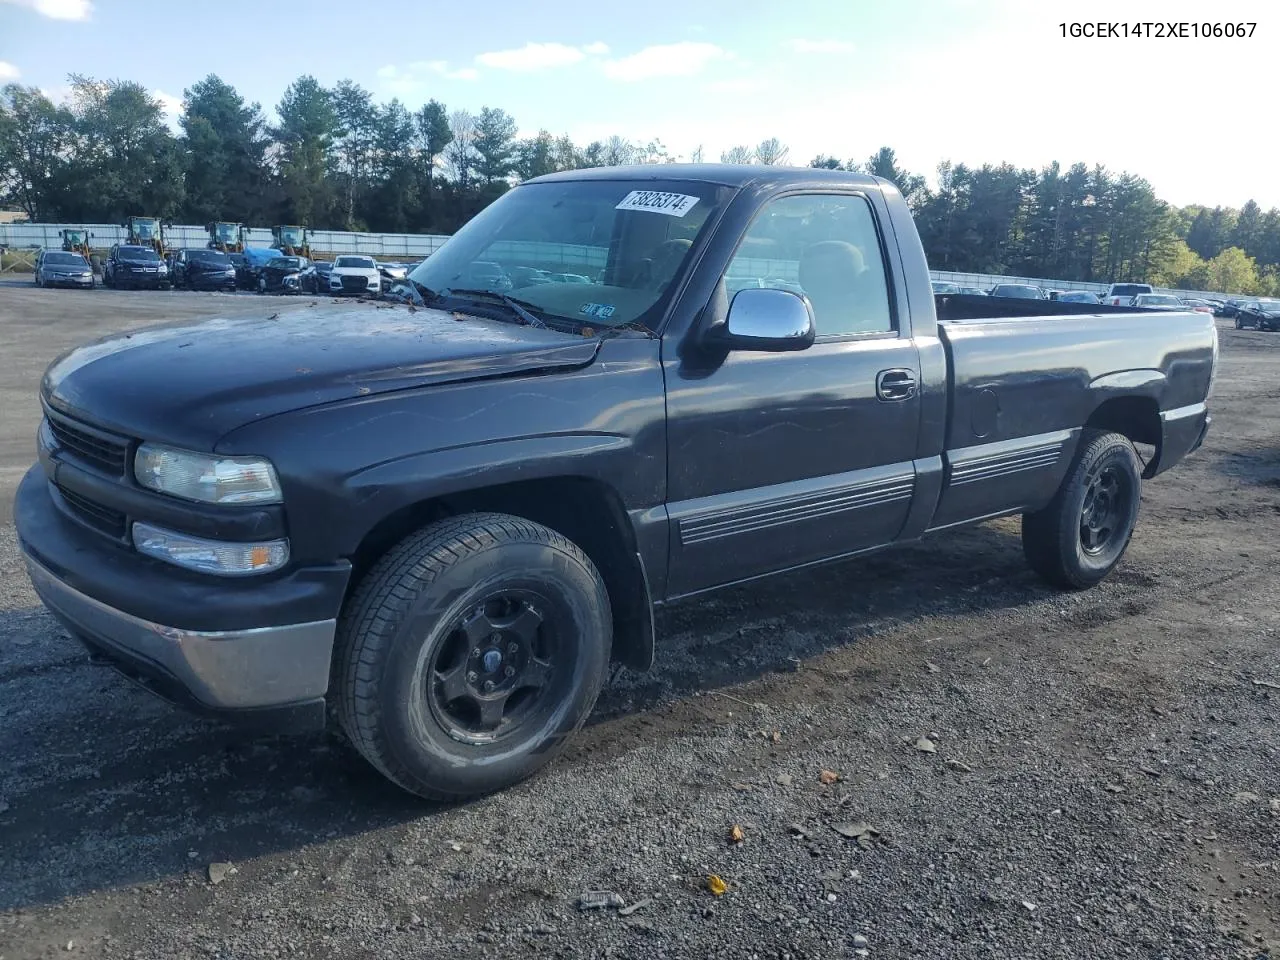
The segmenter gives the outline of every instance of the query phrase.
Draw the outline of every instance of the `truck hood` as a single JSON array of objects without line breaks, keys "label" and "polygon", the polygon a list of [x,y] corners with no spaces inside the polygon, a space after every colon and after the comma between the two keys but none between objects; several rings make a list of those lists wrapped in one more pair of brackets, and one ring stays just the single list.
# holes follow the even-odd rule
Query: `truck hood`
[{"label": "truck hood", "polygon": [[159,326],[105,338],[67,353],[48,367],[41,386],[44,401],[61,412],[122,434],[189,448],[211,450],[223,435],[252,421],[307,407],[414,387],[583,366],[593,361],[599,341],[563,333],[472,317],[460,321],[445,311],[378,306],[368,302],[339,308],[328,305],[291,309],[270,320],[267,314]]}]

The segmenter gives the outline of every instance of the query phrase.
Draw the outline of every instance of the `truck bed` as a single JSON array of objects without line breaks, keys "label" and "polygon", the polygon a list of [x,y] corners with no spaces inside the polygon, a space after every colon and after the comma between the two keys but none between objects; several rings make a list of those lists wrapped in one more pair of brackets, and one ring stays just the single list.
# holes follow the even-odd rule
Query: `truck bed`
[{"label": "truck bed", "polygon": [[[1108,417],[1130,420],[1135,439],[1158,448],[1169,438],[1165,421],[1203,417],[1203,402],[1212,368],[1213,320],[1204,314],[1129,309],[1096,305],[944,295],[938,299],[938,333],[947,357],[948,397],[944,445],[944,484],[931,530],[976,518],[1037,508],[1052,498],[1073,455],[1082,429],[1091,425],[1115,427]],[[1166,468],[1186,453],[1192,442],[1175,437],[1151,471]]]}]

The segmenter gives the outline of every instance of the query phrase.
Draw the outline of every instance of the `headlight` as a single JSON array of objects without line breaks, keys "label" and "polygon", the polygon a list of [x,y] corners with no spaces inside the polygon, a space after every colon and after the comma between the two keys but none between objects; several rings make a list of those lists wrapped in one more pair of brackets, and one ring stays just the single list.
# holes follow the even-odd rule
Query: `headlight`
[{"label": "headlight", "polygon": [[224,576],[241,576],[271,572],[285,565],[289,558],[288,540],[277,540],[253,543],[218,541],[196,537],[137,522],[132,526],[132,537],[135,548],[141,553],[195,571]]},{"label": "headlight", "polygon": [[230,457],[213,454],[183,451],[154,444],[147,443],[140,446],[135,456],[134,467],[135,478],[140,485],[159,492],[195,501],[220,504],[273,503],[281,502],[282,494],[274,467],[266,459],[251,457]]},{"label": "headlight", "polygon": [[168,266],[162,263],[158,267],[158,273],[168,273]]}]

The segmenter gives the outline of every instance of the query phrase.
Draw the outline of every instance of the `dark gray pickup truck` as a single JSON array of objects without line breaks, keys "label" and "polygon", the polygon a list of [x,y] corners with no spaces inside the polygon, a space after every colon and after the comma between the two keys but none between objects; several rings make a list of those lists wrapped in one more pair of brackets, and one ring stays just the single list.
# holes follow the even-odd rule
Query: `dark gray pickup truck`
[{"label": "dark gray pickup truck", "polygon": [[884,180],[832,171],[673,165],[579,171],[537,179],[506,193],[409,275],[400,304],[323,305],[267,319],[220,320],[142,330],[81,347],[52,363],[43,381],[38,463],[20,484],[15,511],[20,542],[39,596],[72,633],[131,676],[185,705],[288,729],[322,726],[329,706],[355,747],[392,781],[424,797],[459,798],[496,790],[536,771],[586,719],[613,663],[643,670],[654,658],[653,608],[731,584],[859,554],[1001,515],[1021,514],[1026,557],[1038,574],[1068,589],[1096,584],[1120,561],[1137,519],[1141,482],[1173,466],[1203,442],[1218,346],[1211,316],[933,293],[923,251],[903,197]]}]

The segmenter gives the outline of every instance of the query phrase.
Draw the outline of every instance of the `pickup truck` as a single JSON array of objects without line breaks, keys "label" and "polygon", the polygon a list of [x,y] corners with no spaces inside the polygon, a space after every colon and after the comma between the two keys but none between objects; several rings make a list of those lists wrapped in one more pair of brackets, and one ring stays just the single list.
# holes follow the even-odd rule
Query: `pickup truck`
[{"label": "pickup truck", "polygon": [[614,667],[647,668],[655,658],[654,608],[757,578],[854,556],[1004,515],[1019,514],[1026,560],[1047,581],[1074,590],[1097,584],[1120,562],[1137,520],[1141,483],[1174,466],[1203,442],[1218,349],[1212,317],[1035,300],[933,294],[924,252],[903,196],[886,180],[838,171],[699,165],[580,170],[534,179],[501,196],[410,274],[408,304],[320,305],[278,315],[159,326],[98,341],[56,359],[43,378],[38,458],[16,493],[16,526],[33,584],[49,610],[92,650],[170,700],[284,731],[323,726],[330,710],[354,747],[391,781],[420,796],[452,800],[496,790],[534,773],[583,724]]}]

